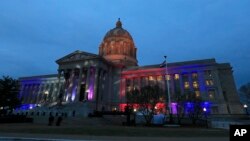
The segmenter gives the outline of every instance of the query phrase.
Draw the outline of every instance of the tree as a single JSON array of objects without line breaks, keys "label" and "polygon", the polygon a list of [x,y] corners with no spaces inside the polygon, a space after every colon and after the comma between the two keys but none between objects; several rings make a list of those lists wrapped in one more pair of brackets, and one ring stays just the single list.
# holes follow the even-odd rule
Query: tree
[{"label": "tree", "polygon": [[3,108],[12,110],[14,108],[18,107],[21,103],[19,99],[18,100],[19,85],[18,80],[12,78],[8,76],[3,76],[0,80],[0,107],[4,107]]},{"label": "tree", "polygon": [[244,102],[246,102],[250,100],[250,83],[248,83],[243,85],[242,85],[239,90],[240,94],[243,98]]},{"label": "tree", "polygon": [[250,83],[248,83],[243,85],[242,85],[239,90],[241,92],[249,96],[250,96]]},{"label": "tree", "polygon": [[137,109],[141,112],[145,119],[147,125],[150,125],[152,120],[155,113],[155,108],[157,103],[163,102],[164,99],[163,90],[157,85],[153,86],[146,86],[142,88],[140,89],[142,90],[134,89],[127,93],[127,100],[130,107],[134,107],[135,105],[140,109]]},{"label": "tree", "polygon": [[239,93],[241,101],[245,106],[245,103],[248,107],[245,108],[246,112],[247,115],[249,113],[250,99],[250,83],[248,83],[243,85],[239,88]]}]

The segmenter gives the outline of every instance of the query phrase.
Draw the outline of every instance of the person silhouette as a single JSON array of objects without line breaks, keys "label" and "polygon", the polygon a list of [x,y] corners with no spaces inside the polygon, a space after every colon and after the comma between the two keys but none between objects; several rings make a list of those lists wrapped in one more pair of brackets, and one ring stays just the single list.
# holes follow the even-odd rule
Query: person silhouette
[{"label": "person silhouette", "polygon": [[60,126],[62,121],[62,116],[59,116],[56,123],[56,126]]},{"label": "person silhouette", "polygon": [[49,121],[48,125],[51,126],[53,125],[54,119],[54,115],[53,117],[52,113],[50,113],[49,120]]}]

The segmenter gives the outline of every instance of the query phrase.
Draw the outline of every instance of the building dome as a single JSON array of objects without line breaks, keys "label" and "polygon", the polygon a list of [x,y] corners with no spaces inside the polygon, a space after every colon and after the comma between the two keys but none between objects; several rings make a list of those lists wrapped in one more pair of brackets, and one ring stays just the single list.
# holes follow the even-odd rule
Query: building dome
[{"label": "building dome", "polygon": [[122,28],[122,23],[119,18],[118,21],[116,23],[116,27],[108,31],[104,37],[104,38],[99,48],[99,55],[103,56],[105,59],[117,65],[122,66],[137,66],[136,51],[136,49],[132,37],[128,31]]}]

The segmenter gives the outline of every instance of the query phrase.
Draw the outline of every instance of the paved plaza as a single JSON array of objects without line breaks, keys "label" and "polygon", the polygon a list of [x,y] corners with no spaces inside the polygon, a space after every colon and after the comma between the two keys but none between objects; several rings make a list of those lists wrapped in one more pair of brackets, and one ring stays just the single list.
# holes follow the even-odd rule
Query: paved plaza
[{"label": "paved plaza", "polygon": [[166,128],[160,127],[137,127],[115,126],[79,126],[73,125],[75,126],[64,125],[59,127],[55,126],[49,126],[42,124],[1,124],[0,133],[0,141],[24,140],[27,141],[79,141],[77,140],[86,141],[92,140],[101,141],[111,141],[115,140],[124,141],[153,141],[151,140],[160,141],[183,141],[181,140],[190,141],[194,141],[198,140],[207,141],[212,139],[214,141],[223,141],[229,140],[228,135],[228,130],[210,129],[195,127]]},{"label": "paved plaza", "polygon": [[11,141],[11,140],[15,140],[19,139],[27,141],[212,141],[210,140],[217,141],[227,141],[230,139],[227,137],[127,137],[123,136],[119,137],[111,136],[91,136],[71,135],[57,135],[37,134],[32,134],[4,133],[0,133],[0,141],[6,140],[7,139]]}]

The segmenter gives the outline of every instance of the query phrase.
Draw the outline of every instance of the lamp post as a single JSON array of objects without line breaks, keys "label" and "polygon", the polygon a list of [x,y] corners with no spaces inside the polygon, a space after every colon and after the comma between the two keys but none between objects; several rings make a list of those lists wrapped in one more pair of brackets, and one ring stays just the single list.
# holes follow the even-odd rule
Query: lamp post
[{"label": "lamp post", "polygon": [[171,101],[170,93],[169,82],[169,78],[171,77],[168,77],[169,73],[168,75],[167,61],[166,62],[167,56],[164,56],[165,60],[165,70],[166,76],[165,74],[166,79],[167,89],[167,93],[168,101],[167,98],[165,103],[168,103],[169,115],[170,119],[169,122],[172,123],[173,121],[172,116]]},{"label": "lamp post", "polygon": [[243,106],[245,110],[246,114],[247,116],[248,114],[248,109],[247,111],[248,106],[249,105],[245,104]]}]

